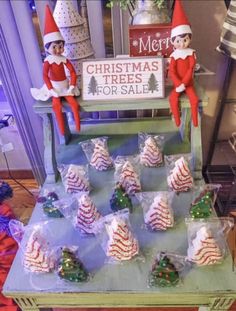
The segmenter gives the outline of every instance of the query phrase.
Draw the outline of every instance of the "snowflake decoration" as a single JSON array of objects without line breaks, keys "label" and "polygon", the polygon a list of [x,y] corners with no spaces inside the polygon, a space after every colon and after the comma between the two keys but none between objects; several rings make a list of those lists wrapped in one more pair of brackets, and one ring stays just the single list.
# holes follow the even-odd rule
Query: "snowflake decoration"
[{"label": "snowflake decoration", "polygon": [[158,38],[160,38],[161,34],[161,33],[158,32],[154,35]]},{"label": "snowflake decoration", "polygon": [[133,46],[136,47],[138,46],[138,40],[134,40],[132,43]]}]

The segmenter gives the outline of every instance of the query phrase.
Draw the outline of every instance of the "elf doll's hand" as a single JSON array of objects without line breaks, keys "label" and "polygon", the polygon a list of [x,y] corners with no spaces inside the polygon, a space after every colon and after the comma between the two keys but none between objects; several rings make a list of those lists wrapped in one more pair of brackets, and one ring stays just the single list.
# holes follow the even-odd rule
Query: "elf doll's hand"
[{"label": "elf doll's hand", "polygon": [[68,89],[68,93],[71,94],[73,94],[74,96],[75,86],[74,85],[70,85]]},{"label": "elf doll's hand", "polygon": [[180,93],[184,91],[185,90],[185,86],[183,83],[175,89],[177,93]]},{"label": "elf doll's hand", "polygon": [[55,97],[59,97],[59,96],[56,90],[53,88],[54,89],[50,89],[50,91],[49,91],[51,96]]}]

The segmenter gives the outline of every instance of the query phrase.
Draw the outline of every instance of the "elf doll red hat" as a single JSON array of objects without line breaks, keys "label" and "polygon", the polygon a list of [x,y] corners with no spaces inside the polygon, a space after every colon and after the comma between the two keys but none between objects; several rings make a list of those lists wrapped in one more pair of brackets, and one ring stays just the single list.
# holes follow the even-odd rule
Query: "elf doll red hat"
[{"label": "elf doll red hat", "polygon": [[46,5],[45,10],[45,19],[44,36],[43,40],[44,42],[44,46],[48,43],[50,43],[56,41],[65,41],[60,32],[57,26],[50,9],[48,5]]},{"label": "elf doll red hat", "polygon": [[192,34],[190,24],[184,12],[182,4],[180,0],[176,0],[174,10],[172,19],[172,23],[171,38],[179,36],[185,34]]}]

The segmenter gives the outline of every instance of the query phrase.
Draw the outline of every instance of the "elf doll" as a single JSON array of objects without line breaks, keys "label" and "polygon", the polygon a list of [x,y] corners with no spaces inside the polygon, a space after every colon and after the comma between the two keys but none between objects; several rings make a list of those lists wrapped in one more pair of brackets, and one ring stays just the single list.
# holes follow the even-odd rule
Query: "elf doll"
[{"label": "elf doll", "polygon": [[[80,125],[79,106],[74,96],[79,96],[79,91],[76,85],[76,73],[70,61],[66,57],[62,55],[64,51],[64,40],[56,24],[48,5],[47,5],[45,9],[44,45],[47,53],[48,54],[44,61],[43,68],[43,77],[45,84],[41,89],[32,88],[31,91],[32,96],[37,100],[47,101],[52,96],[52,107],[55,114],[60,132],[63,136],[65,133],[65,128],[62,108],[61,97],[65,98],[72,110],[75,120],[76,130],[80,132]],[[66,77],[64,65],[69,70],[71,79],[70,83]]]},{"label": "elf doll", "polygon": [[194,126],[197,127],[198,125],[198,104],[199,100],[196,94],[193,83],[193,75],[196,62],[196,58],[195,51],[189,47],[191,41],[192,33],[187,17],[186,17],[180,0],[176,0],[174,10],[172,21],[171,39],[175,49],[173,53],[170,56],[170,66],[169,71],[170,77],[173,82],[174,88],[171,93],[169,99],[171,110],[175,120],[176,125],[179,127],[181,123],[180,117],[179,106],[179,98],[184,91],[189,99],[191,108],[192,120]]}]

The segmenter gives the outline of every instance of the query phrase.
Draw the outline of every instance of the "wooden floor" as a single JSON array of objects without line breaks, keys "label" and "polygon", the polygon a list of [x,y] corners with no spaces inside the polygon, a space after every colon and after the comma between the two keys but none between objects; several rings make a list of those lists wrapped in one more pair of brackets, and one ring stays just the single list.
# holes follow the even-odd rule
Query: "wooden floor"
[{"label": "wooden floor", "polygon": [[[13,189],[14,194],[13,198],[8,201],[12,207],[15,216],[25,224],[27,224],[29,220],[36,202],[37,195],[39,191],[39,188],[35,180],[29,179],[30,180],[24,179],[18,181],[20,182],[30,191],[34,194],[34,196],[30,195],[27,191],[11,180],[4,180],[8,182]],[[159,307],[155,308],[124,308],[120,309],[118,308],[114,309],[102,308],[101,309],[95,308],[66,309],[58,308],[54,308],[54,311],[105,311],[111,310],[114,311],[121,311],[119,310],[126,311],[197,311],[199,308],[185,308],[181,307],[177,308],[170,308]],[[230,232],[229,239],[229,244],[231,251],[234,256],[235,253],[236,243],[235,239],[236,235],[236,227]],[[236,303],[235,302],[229,311],[236,311]],[[235,218],[236,220],[236,213]]]}]

